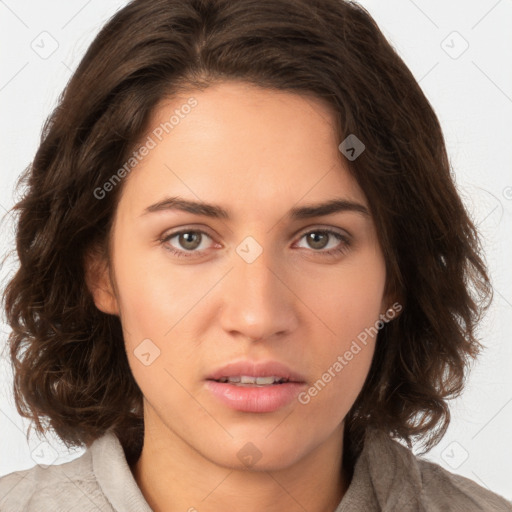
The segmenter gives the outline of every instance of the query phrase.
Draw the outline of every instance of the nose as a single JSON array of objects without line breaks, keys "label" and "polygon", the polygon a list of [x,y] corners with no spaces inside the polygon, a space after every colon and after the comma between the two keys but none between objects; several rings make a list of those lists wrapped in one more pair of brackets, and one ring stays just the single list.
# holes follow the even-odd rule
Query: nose
[{"label": "nose", "polygon": [[222,291],[223,299],[223,305],[220,315],[220,320],[222,328],[233,337],[248,338],[254,341],[259,340],[265,340],[275,336],[288,334],[294,331],[298,324],[296,308],[296,298],[291,288],[289,274],[278,265],[271,262],[265,251],[254,261],[249,263],[235,255],[234,262],[235,267],[226,278]]}]

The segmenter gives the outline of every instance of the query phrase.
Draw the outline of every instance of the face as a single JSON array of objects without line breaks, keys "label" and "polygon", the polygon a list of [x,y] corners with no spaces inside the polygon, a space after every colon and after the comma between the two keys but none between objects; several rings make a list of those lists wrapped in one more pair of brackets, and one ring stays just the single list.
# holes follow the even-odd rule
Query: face
[{"label": "face", "polygon": [[[149,149],[125,179],[111,239],[111,266],[115,293],[107,280],[94,289],[95,302],[100,310],[120,315],[130,367],[144,396],[145,434],[185,447],[197,456],[226,467],[242,467],[247,454],[263,469],[285,468],[333,442],[341,445],[344,418],[364,384],[374,351],[375,337],[366,336],[366,344],[356,340],[379,320],[391,303],[384,298],[385,265],[365,196],[346,168],[336,135],[334,114],[319,100],[230,81],[159,104],[151,120],[151,127],[143,141]],[[288,383],[222,383],[215,380],[227,376],[274,376],[288,378]],[[314,206],[330,202],[338,207],[315,211]],[[216,206],[194,209],[184,201]],[[178,109],[172,128],[164,125]],[[231,363],[242,363],[246,366],[226,368]]]}]

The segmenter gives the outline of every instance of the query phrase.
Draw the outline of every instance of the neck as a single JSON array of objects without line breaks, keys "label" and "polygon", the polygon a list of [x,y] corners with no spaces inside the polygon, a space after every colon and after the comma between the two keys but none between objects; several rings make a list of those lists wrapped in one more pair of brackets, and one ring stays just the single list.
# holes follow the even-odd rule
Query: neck
[{"label": "neck", "polygon": [[154,512],[216,512],[222,510],[243,510],[247,512],[265,511],[272,512],[305,512],[334,512],[349,486],[349,472],[343,468],[343,423],[329,438],[291,465],[287,467],[259,469],[241,469],[220,465],[204,457],[172,432],[166,430],[164,435],[155,435],[155,431],[145,432],[144,445],[139,459],[131,468],[134,477],[146,500]]}]

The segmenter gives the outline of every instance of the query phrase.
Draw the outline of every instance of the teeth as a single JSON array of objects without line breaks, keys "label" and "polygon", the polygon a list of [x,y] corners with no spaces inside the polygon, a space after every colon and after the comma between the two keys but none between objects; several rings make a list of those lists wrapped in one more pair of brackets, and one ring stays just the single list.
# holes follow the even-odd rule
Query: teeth
[{"label": "teeth", "polygon": [[219,382],[231,383],[235,384],[244,385],[261,385],[259,386],[267,385],[271,385],[275,383],[279,383],[286,382],[286,379],[277,376],[259,377],[245,376],[241,376],[223,377],[219,379],[218,378]]}]

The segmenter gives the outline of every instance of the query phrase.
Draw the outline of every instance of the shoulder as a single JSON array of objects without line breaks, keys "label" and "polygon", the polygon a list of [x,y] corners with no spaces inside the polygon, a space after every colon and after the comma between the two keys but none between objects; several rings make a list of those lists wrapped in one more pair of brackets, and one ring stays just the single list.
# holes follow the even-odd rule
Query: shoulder
[{"label": "shoulder", "polygon": [[113,510],[104,496],[93,472],[91,453],[89,449],[80,456],[72,461],[57,465],[44,466],[37,465],[29,469],[11,473],[0,478],[0,512],[65,512],[75,511],[86,512],[112,512]]},{"label": "shoulder", "polygon": [[466,477],[449,472],[439,465],[414,455],[408,448],[383,433],[374,432],[369,435],[371,442],[365,448],[366,462],[372,481],[372,486],[379,501],[389,506],[393,504],[395,510],[419,510],[438,511],[447,510],[465,512],[512,512],[512,503]]},{"label": "shoulder", "polygon": [[475,482],[467,478],[460,475],[454,474],[446,470],[439,465],[416,457],[417,463],[422,480],[422,499],[426,506],[434,507],[435,506],[439,507],[445,505],[457,505],[461,511],[480,511],[484,510],[489,511],[512,512],[512,503],[495,493],[481,486]]}]

